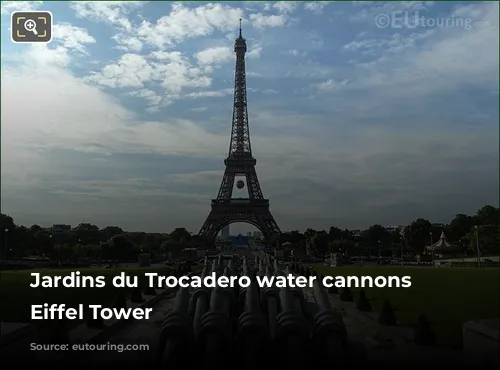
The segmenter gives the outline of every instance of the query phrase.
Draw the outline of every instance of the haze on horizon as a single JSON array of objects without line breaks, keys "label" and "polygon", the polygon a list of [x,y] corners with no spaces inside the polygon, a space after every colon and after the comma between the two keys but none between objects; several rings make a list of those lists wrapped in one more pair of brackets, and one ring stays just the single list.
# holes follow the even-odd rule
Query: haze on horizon
[{"label": "haze on horizon", "polygon": [[[210,199],[217,196],[229,144],[234,74],[233,44],[241,17],[243,21],[243,34],[248,44],[247,59],[248,106],[252,148],[262,190],[281,229],[365,228],[374,223],[385,225],[407,224],[419,216],[434,222],[448,222],[458,213],[474,214],[484,204],[499,205],[498,2],[217,2],[48,2],[2,1],[2,97],[1,208],[19,224],[48,226],[55,223],[77,224],[85,221],[101,226],[115,225],[129,231],[168,232],[180,226],[197,233],[210,210]],[[12,10],[50,10],[55,18],[54,39],[49,45],[11,44],[9,30]],[[432,19],[470,20],[450,26],[377,27],[376,20],[381,13],[391,17],[417,14]],[[232,233],[254,230],[250,225],[231,227]]]}]

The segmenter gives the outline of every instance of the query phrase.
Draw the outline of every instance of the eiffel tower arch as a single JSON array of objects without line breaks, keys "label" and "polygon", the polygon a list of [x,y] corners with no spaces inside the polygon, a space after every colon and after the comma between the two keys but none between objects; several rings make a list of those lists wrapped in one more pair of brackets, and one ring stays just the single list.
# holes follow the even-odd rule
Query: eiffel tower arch
[{"label": "eiffel tower arch", "polygon": [[[212,199],[210,212],[199,233],[200,236],[214,240],[221,229],[229,224],[237,222],[246,222],[256,227],[263,233],[264,237],[268,238],[281,232],[269,208],[269,199],[264,198],[256,172],[256,159],[252,156],[248,119],[245,62],[245,54],[247,49],[246,40],[242,37],[241,24],[240,20],[239,36],[235,41],[234,49],[236,56],[234,99],[232,125],[229,152],[225,162],[225,170],[220,188],[216,199]],[[242,189],[246,186],[248,193],[248,198],[233,198],[233,191],[237,177],[243,177],[245,181],[239,179],[236,183],[237,188]]]}]

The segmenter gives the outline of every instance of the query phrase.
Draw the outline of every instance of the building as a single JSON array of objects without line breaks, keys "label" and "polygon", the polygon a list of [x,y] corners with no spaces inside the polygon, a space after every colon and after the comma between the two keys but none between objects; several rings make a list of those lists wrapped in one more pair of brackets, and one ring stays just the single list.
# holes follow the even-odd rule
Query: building
[{"label": "building", "polygon": [[71,225],[63,224],[54,224],[51,228],[47,229],[47,230],[54,239],[54,240],[56,244],[60,244],[69,243],[74,235]]},{"label": "building", "polygon": [[350,236],[355,239],[359,239],[360,238],[362,233],[361,230],[357,229],[353,229],[355,230],[350,230]]},{"label": "building", "polygon": [[403,226],[398,225],[396,226],[388,226],[384,228],[387,230],[387,231],[392,233],[393,232],[400,231],[405,227]]},{"label": "building", "polygon": [[49,229],[53,230],[62,231],[70,231],[72,227],[71,225],[63,224],[55,224]]}]

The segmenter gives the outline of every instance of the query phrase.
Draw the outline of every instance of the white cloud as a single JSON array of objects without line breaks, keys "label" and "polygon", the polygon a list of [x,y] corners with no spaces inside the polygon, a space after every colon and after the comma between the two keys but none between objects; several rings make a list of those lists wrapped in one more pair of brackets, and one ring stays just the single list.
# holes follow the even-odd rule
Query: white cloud
[{"label": "white cloud", "polygon": [[228,47],[214,47],[198,52],[194,55],[200,65],[209,65],[223,63],[228,61],[234,59],[234,52]]},{"label": "white cloud", "polygon": [[404,16],[404,12],[409,12],[422,11],[433,6],[435,2],[429,1],[411,1],[377,2],[366,2],[361,1],[357,2],[353,2],[355,6],[365,6],[358,12],[350,17],[351,20],[357,22],[363,22],[370,21],[375,27],[375,20],[378,15],[382,14],[388,16],[395,15]]},{"label": "white cloud", "polygon": [[400,53],[409,48],[415,47],[417,43],[434,35],[435,31],[434,29],[431,29],[406,35],[395,33],[385,38],[374,38],[370,39],[364,38],[358,39],[346,44],[343,48],[351,52],[360,52],[365,55],[378,55],[379,53],[388,54],[393,54]]},{"label": "white cloud", "polygon": [[316,85],[318,89],[323,90],[330,90],[334,89],[336,90],[340,89],[348,84],[348,80],[336,81],[332,79],[329,79],[325,81],[317,85]]},{"label": "white cloud", "polygon": [[39,9],[42,5],[44,1],[1,1],[1,15],[8,15],[16,11],[30,11]]},{"label": "white cloud", "polygon": [[64,48],[69,49],[73,49],[86,54],[85,44],[92,44],[97,42],[93,37],[89,35],[87,30],[82,28],[73,26],[67,23],[59,23],[54,25],[53,30],[53,38],[61,42]]},{"label": "white cloud", "polygon": [[[72,6],[78,17],[85,18],[95,21],[107,23],[116,27],[121,31],[112,37],[118,45],[118,49],[130,52],[140,52],[147,45],[160,49],[171,48],[188,39],[208,35],[217,30],[225,32],[230,31],[232,39],[239,25],[239,19],[244,18],[243,9],[217,3],[210,3],[194,7],[188,7],[180,2],[173,3],[169,14],[161,17],[154,23],[144,19],[140,25],[134,25],[128,16],[133,11],[142,6],[144,2],[126,2],[122,1],[104,2],[73,2]],[[262,28],[271,27],[277,27],[285,25],[287,18],[285,14],[273,15],[265,15],[261,13],[251,13],[250,21],[254,27]],[[286,3],[276,3],[274,7],[284,13],[289,13],[294,6],[294,2]]]},{"label": "white cloud", "polygon": [[296,10],[298,6],[298,2],[294,1],[281,1],[273,4],[272,7],[278,11],[279,13],[283,13],[286,14],[291,13]]},{"label": "white cloud", "polygon": [[250,20],[253,26],[257,28],[278,27],[284,26],[286,24],[287,18],[285,15],[265,15],[261,13],[250,14]]},{"label": "white cloud", "polygon": [[262,77],[262,75],[260,73],[256,72],[249,71],[246,73],[247,77]]},{"label": "white cloud", "polygon": [[70,5],[75,11],[77,17],[81,18],[85,18],[95,22],[102,22],[118,29],[120,31],[111,38],[118,44],[117,49],[129,52],[140,52],[143,47],[143,42],[136,34],[135,26],[130,19],[130,14],[146,4],[148,1],[108,1],[104,2],[88,1],[75,1]]},{"label": "white cloud", "polygon": [[129,87],[142,88],[146,82],[150,82],[155,74],[154,68],[149,63],[144,56],[136,54],[124,54],[116,64],[111,64],[104,67],[101,72],[95,74],[87,78],[87,80],[94,83],[112,88],[123,87]]},{"label": "white cloud", "polygon": [[330,2],[320,1],[317,1],[313,2],[308,2],[304,4],[304,8],[307,10],[311,11],[316,14],[322,14],[324,9],[329,3]]},{"label": "white cloud", "polygon": [[[452,91],[467,85],[494,90],[493,86],[498,86],[498,3],[478,3],[474,8],[475,17],[472,21],[490,25],[486,27],[476,27],[471,29],[453,28],[415,29],[405,34],[397,32],[388,37],[374,38],[359,38],[344,46],[345,51],[366,51],[366,55],[372,56],[372,60],[357,64],[355,69],[349,75],[349,88],[367,91],[377,91],[377,96],[381,99],[413,95],[424,96],[437,92]],[[466,12],[459,7],[454,12]]]},{"label": "white cloud", "polygon": [[128,18],[128,14],[133,10],[146,4],[146,1],[107,1],[103,2],[93,1],[73,1],[70,6],[75,10],[77,17],[91,19],[89,20],[107,23],[116,27],[122,28],[127,31],[132,31],[132,24]]},{"label": "white cloud", "polygon": [[43,66],[45,67],[68,66],[70,61],[70,54],[68,49],[64,47],[59,45],[54,48],[50,48],[45,44],[35,44],[19,57],[18,55],[18,61],[26,65],[36,67]]},{"label": "white cloud", "polygon": [[260,58],[263,48],[263,47],[261,44],[257,43],[254,45],[252,45],[252,47],[246,54],[246,58],[255,59],[256,59]]},{"label": "white cloud", "polygon": [[[34,143],[41,148],[55,147],[79,150],[115,153],[120,152],[146,152],[151,150],[174,154],[194,150],[200,153],[213,152],[215,136],[205,133],[192,123],[180,120],[169,123],[149,122],[137,123],[135,115],[120,105],[110,96],[59,68],[50,70],[35,70],[30,73],[12,72],[4,73],[2,77],[2,90],[10,92],[2,95],[2,103],[8,108],[3,111],[6,134],[18,144]],[[145,89],[135,94],[144,98],[152,98],[153,94]],[[30,110],[18,111],[21,103],[20,99],[30,103]],[[41,111],[46,112],[43,118],[34,119],[34,114]],[[46,91],[42,100],[37,91]]]},{"label": "white cloud", "polygon": [[143,45],[142,41],[138,38],[134,36],[121,33],[113,36],[113,40],[115,40],[118,45],[117,49],[127,52],[139,52],[143,49]]},{"label": "white cloud", "polygon": [[[164,51],[155,51],[146,56],[141,54],[129,53],[122,55],[118,61],[103,67],[100,72],[95,72],[86,78],[86,81],[110,88],[136,88],[141,91],[151,84],[165,90],[165,96],[161,104],[166,104],[181,97],[181,92],[187,88],[205,88],[211,85],[210,73],[221,64],[235,59],[234,51],[228,47],[222,46],[201,50],[193,55],[199,67],[192,64],[189,59],[177,51],[168,52]],[[259,58],[263,47],[259,44],[255,44],[247,54],[247,58]],[[187,97],[202,96],[212,96],[213,92],[194,92],[186,95]],[[158,105],[153,105],[149,110],[157,109]]]},{"label": "white cloud", "polygon": [[186,97],[191,98],[196,98],[217,97],[222,97],[233,94],[233,89],[228,88],[228,89],[219,90],[215,91],[209,91],[195,92],[187,94]]},{"label": "white cloud", "polygon": [[165,90],[166,96],[166,102],[179,97],[179,95],[184,88],[201,88],[211,86],[211,79],[205,75],[203,71],[195,67],[179,52],[158,52],[154,52],[148,57],[137,54],[124,54],[117,63],[111,64],[106,66],[99,72],[88,77],[87,81],[111,88],[121,88],[130,87],[142,89],[148,83],[152,83],[156,84]]},{"label": "white cloud", "polygon": [[160,18],[154,24],[148,21],[143,21],[137,31],[137,35],[143,42],[161,49],[174,46],[178,43],[190,38],[202,36],[210,34],[215,29],[223,31],[236,31],[239,24],[239,19],[243,17],[243,10],[218,3],[216,4],[211,3],[193,8],[186,7],[181,3],[174,3],[172,6],[172,11],[167,15]]},{"label": "white cloud", "polygon": [[87,30],[83,28],[73,26],[66,23],[61,23],[53,26],[53,40],[52,45],[46,44],[34,44],[27,48],[25,53],[19,54],[15,54],[2,56],[8,63],[7,67],[2,66],[2,72],[5,68],[10,69],[12,64],[19,64],[29,66],[32,68],[48,68],[52,71],[52,67],[68,67],[72,55],[75,58],[82,54],[87,54],[86,45],[95,43],[96,41],[93,37],[89,35]]},{"label": "white cloud", "polygon": [[150,111],[157,111],[162,100],[161,96],[157,95],[154,91],[147,89],[141,89],[143,90],[139,90],[131,92],[128,94],[131,96],[142,98],[148,103]]},{"label": "white cloud", "polygon": [[296,49],[291,49],[286,52],[289,54],[295,56],[299,56],[303,57],[307,55],[307,52],[303,51],[300,51]]}]

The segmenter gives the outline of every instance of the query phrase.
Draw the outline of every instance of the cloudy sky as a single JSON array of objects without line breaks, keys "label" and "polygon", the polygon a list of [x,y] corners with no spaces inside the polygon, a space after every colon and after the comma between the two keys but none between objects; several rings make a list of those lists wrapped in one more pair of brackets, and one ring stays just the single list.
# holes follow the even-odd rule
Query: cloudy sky
[{"label": "cloudy sky", "polygon": [[[211,200],[218,192],[229,144],[235,59],[232,49],[240,17],[247,42],[247,72],[250,131],[259,179],[265,196],[271,199],[271,210],[282,230],[337,227],[363,228],[375,223],[386,225],[405,224],[420,216],[435,222],[448,222],[456,213],[472,213],[484,204],[498,205],[498,93],[498,3],[370,2],[278,2],[186,3],[130,1],[90,2],[45,2],[3,1],[2,6],[1,74],[2,166],[2,210],[23,225],[91,222],[100,226],[117,225],[128,230],[167,232],[178,226],[197,233],[209,211]],[[54,40],[48,45],[11,44],[9,30],[12,10],[51,10],[54,20]]]}]

